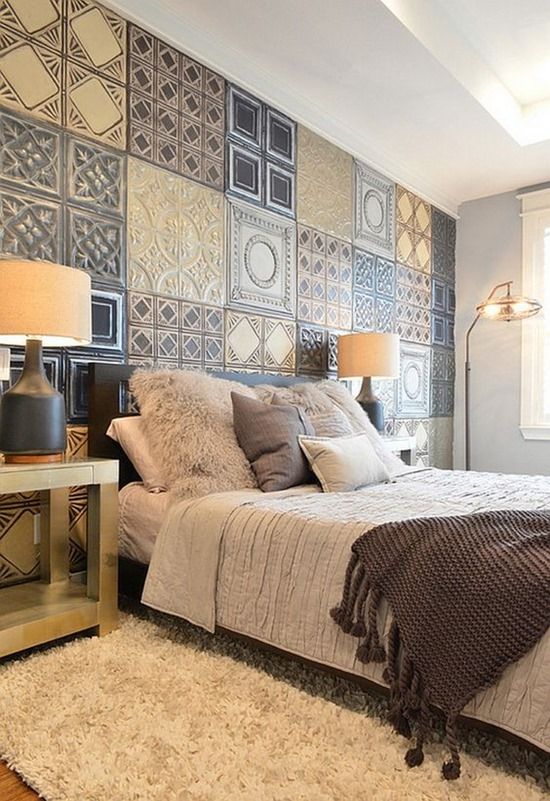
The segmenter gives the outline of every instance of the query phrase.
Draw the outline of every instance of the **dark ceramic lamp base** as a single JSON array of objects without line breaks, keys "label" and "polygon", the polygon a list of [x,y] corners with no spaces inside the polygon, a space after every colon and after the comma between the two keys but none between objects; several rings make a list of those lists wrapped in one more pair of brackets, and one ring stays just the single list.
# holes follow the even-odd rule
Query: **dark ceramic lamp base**
[{"label": "dark ceramic lamp base", "polygon": [[361,388],[356,400],[365,411],[370,421],[380,434],[384,432],[384,411],[382,402],[373,394],[371,381],[371,377],[364,377]]},{"label": "dark ceramic lamp base", "polygon": [[63,396],[52,387],[46,377],[42,357],[42,344],[40,340],[28,339],[26,346],[25,360],[23,372],[16,384],[5,393],[0,400],[0,450],[4,455],[6,463],[17,464],[61,461],[66,447],[66,427],[65,406]]}]

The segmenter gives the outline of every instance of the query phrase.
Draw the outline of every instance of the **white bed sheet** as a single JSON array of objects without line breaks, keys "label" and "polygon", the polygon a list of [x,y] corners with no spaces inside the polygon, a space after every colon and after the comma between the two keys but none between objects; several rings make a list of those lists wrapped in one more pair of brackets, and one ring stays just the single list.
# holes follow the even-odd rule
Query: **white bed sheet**
[{"label": "white bed sheet", "polygon": [[132,482],[121,489],[119,493],[119,554],[135,561],[149,565],[154,546],[168,507],[170,496],[168,492],[151,492],[146,490],[142,483]]}]

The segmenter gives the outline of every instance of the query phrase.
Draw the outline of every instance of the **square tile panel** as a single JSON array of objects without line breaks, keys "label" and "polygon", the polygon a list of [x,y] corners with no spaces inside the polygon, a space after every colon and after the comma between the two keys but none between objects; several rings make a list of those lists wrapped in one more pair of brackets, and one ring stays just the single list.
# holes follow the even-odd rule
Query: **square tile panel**
[{"label": "square tile panel", "polygon": [[285,115],[271,108],[266,107],[265,112],[265,149],[267,156],[274,160],[282,162],[291,168],[295,168],[296,156],[296,123]]},{"label": "square tile panel", "polygon": [[240,147],[230,142],[228,146],[227,160],[228,168],[228,191],[245,199],[262,203],[264,179],[263,174],[262,159],[260,154]]},{"label": "square tile panel", "polygon": [[0,25],[9,28],[45,47],[55,51],[61,54],[63,43],[63,0],[47,0],[47,2],[29,2],[29,0],[4,0],[0,5]]},{"label": "square tile panel", "polygon": [[353,160],[351,156],[303,126],[298,125],[297,210],[297,218],[300,223],[348,241],[352,239],[352,188]]},{"label": "square tile panel", "polygon": [[305,322],[348,330],[352,327],[353,268],[351,263],[352,255],[351,247],[348,242],[327,235],[322,231],[298,225],[298,318]]},{"label": "square tile panel", "polygon": [[295,206],[295,174],[274,163],[267,160],[264,165],[266,170],[264,184],[265,198],[264,202],[266,208],[275,212],[293,217]]},{"label": "square tile panel", "polygon": [[129,25],[129,152],[219,190],[224,188],[225,81],[221,76],[133,25]]},{"label": "square tile panel", "polygon": [[61,133],[51,128],[39,125],[24,118],[0,111],[0,179],[11,182],[24,188],[59,195],[61,191],[61,169],[62,147]]},{"label": "square tile panel", "polygon": [[235,307],[259,309],[283,315],[293,316],[295,310],[296,242],[296,224],[292,222],[249,205],[230,202],[228,206],[228,302]]},{"label": "square tile panel", "polygon": [[123,291],[108,291],[92,289],[92,346],[99,348],[109,350],[124,351],[125,347],[124,337],[125,333],[123,325],[124,309],[124,303],[125,299]]},{"label": "square tile panel", "polygon": [[66,127],[78,134],[83,134],[119,148],[126,148],[126,88],[106,75],[96,73],[79,64],[75,64],[69,61],[66,66]]},{"label": "square tile panel", "polygon": [[359,245],[377,254],[393,259],[395,248],[394,213],[395,191],[395,184],[385,177],[362,162],[355,161],[355,170],[354,242]]},{"label": "square tile panel", "polygon": [[63,123],[62,106],[63,76],[63,63],[61,54],[26,39],[19,33],[0,26],[0,103],[42,119],[59,125]]},{"label": "square tile panel", "polygon": [[60,203],[35,197],[29,194],[13,192],[7,188],[0,192],[0,252],[17,256],[22,259],[41,260],[63,263],[62,248],[62,209]]},{"label": "square tile panel", "polygon": [[85,211],[69,208],[66,220],[66,263],[86,271],[97,281],[120,286],[125,285],[125,266],[124,223],[120,220]]},{"label": "square tile panel", "polygon": [[69,137],[67,152],[67,201],[109,214],[123,217],[125,212],[124,193],[125,186],[124,177],[125,164],[123,157],[115,152],[89,142]]},{"label": "square tile panel", "polygon": [[311,374],[321,376],[327,371],[327,363],[328,359],[327,350],[327,333],[326,329],[300,324],[298,328],[297,353],[297,374]]},{"label": "square tile panel", "polygon": [[427,417],[430,413],[430,347],[402,342],[400,348],[400,378],[398,384],[398,396],[397,415],[401,417]]},{"label": "square tile panel", "polygon": [[65,366],[66,382],[65,391],[67,411],[67,421],[72,422],[86,422],[88,415],[88,370],[90,362],[124,363],[124,354],[112,351],[107,354],[90,348],[65,349]]},{"label": "square tile panel", "polygon": [[287,374],[294,374],[296,363],[296,323],[274,318],[268,318],[227,310],[226,315],[225,364],[226,369],[239,369]]},{"label": "square tile panel", "polygon": [[254,147],[259,150],[262,148],[264,135],[262,103],[250,94],[231,84],[228,88],[228,123],[227,132],[230,137],[241,141],[246,145]]},{"label": "square tile panel", "polygon": [[132,361],[146,359],[152,364],[175,367],[197,367],[197,369],[222,369],[223,361],[224,318],[221,308],[143,293],[129,292],[128,305],[128,340],[129,356]]},{"label": "square tile panel", "polygon": [[128,284],[131,289],[174,296],[194,301],[223,304],[223,196],[219,193],[181,177],[135,159],[128,159]]},{"label": "square tile panel", "polygon": [[68,58],[115,80],[120,83],[126,83],[126,21],[111,11],[86,0],[67,0],[67,27],[66,52]]},{"label": "square tile panel", "polygon": [[244,198],[280,214],[295,217],[295,179],[294,175],[295,159],[296,125],[290,118],[266,106],[263,102],[236,86],[229,85],[227,95],[227,192]]}]

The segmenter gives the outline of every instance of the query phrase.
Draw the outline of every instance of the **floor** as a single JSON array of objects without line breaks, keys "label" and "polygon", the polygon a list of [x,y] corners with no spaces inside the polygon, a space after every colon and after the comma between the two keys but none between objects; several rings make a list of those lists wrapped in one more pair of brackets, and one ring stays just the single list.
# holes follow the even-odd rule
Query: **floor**
[{"label": "floor", "polygon": [[0,762],[0,799],[3,801],[34,801],[39,798],[37,794],[26,786],[4,763]]}]

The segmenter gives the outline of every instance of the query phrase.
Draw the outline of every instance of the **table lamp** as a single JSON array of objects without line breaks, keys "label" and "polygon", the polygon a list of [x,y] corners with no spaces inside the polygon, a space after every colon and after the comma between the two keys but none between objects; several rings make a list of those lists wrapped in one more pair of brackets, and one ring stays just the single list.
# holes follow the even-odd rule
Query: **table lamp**
[{"label": "table lamp", "polygon": [[0,259],[0,344],[26,346],[23,372],[18,381],[0,397],[0,449],[7,463],[33,463],[61,461],[66,447],[66,415],[63,395],[51,386],[45,374],[42,352],[42,346],[59,347],[88,344],[91,339],[91,281],[87,274],[77,269],[48,262],[7,259]]},{"label": "table lamp", "polygon": [[[535,315],[541,310],[542,306],[537,300],[511,294],[512,281],[508,281],[496,285],[485,300],[476,306],[476,315],[466,334],[465,385],[465,466],[466,470],[470,470],[471,464],[470,410],[470,388],[471,376],[470,353],[470,337],[473,330],[480,318],[492,320],[509,322],[524,319]],[[506,287],[506,294],[496,296],[497,291]]]},{"label": "table lamp", "polygon": [[399,377],[399,368],[400,356],[398,335],[390,333],[355,333],[343,335],[338,338],[338,378],[362,378],[363,382],[359,393],[356,399],[366,412],[371,422],[380,433],[384,430],[384,416],[383,403],[373,394],[371,378],[395,378]]}]

